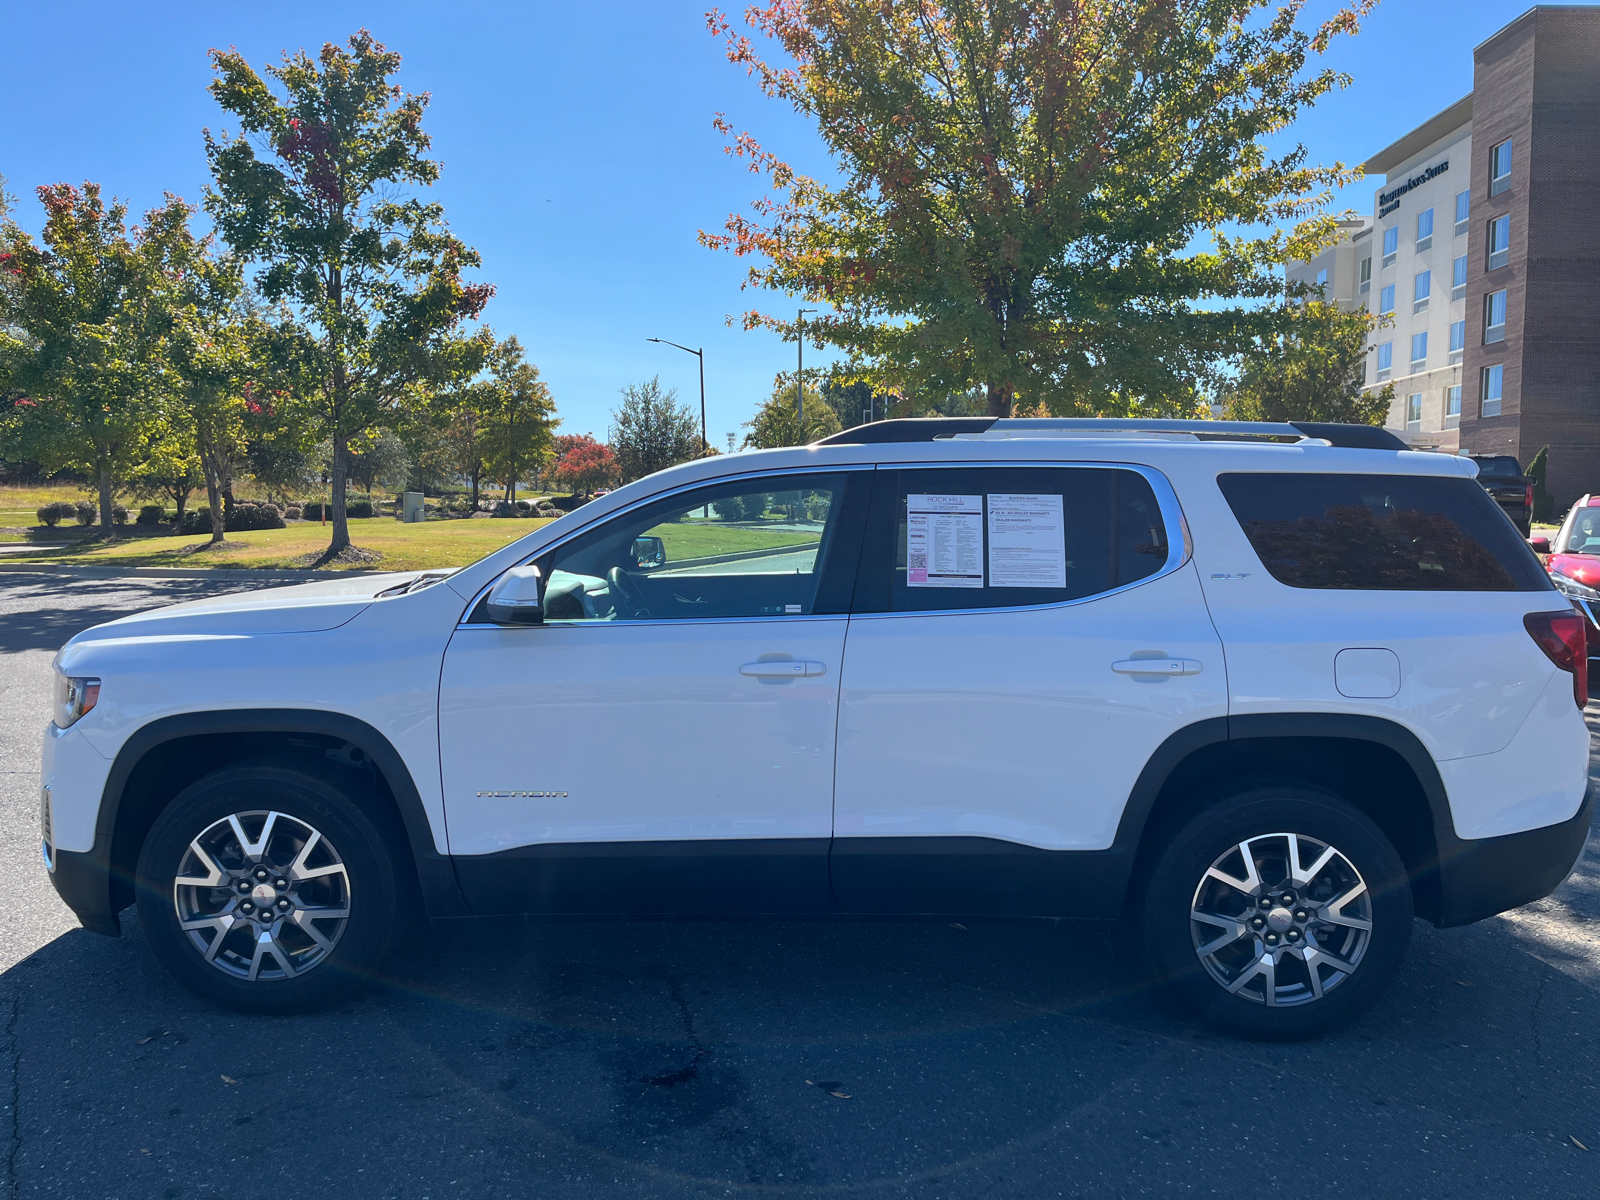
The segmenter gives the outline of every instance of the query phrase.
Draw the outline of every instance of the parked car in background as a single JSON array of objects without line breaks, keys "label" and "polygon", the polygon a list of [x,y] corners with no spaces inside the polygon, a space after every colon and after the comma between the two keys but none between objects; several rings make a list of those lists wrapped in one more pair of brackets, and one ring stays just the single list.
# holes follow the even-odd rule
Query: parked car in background
[{"label": "parked car in background", "polygon": [[1468,456],[1478,467],[1478,481],[1507,514],[1525,537],[1530,533],[1533,503],[1533,481],[1525,476],[1516,458],[1508,455],[1477,456]]},{"label": "parked car in background", "polygon": [[130,903],[158,960],[200,996],[248,1012],[327,1005],[365,978],[429,919],[478,915],[1074,919],[1100,924],[1127,965],[1229,1031],[1279,1039],[1329,1030],[1366,1009],[1401,970],[1416,915],[1442,927],[1464,925],[1548,895],[1571,870],[1590,829],[1584,624],[1458,457],[1415,453],[1383,429],[1321,424],[957,418],[871,422],[814,445],[703,458],[631,483],[460,570],[361,576],[188,602],[80,632],[56,656],[56,717],[43,737],[42,856],[58,891],[89,929],[112,934]]},{"label": "parked car in background", "polygon": [[1586,617],[1588,654],[1592,660],[1600,658],[1600,495],[1583,495],[1568,512],[1554,538],[1530,537],[1530,544],[1537,554],[1543,555],[1545,568],[1558,589],[1573,601],[1575,607]]}]

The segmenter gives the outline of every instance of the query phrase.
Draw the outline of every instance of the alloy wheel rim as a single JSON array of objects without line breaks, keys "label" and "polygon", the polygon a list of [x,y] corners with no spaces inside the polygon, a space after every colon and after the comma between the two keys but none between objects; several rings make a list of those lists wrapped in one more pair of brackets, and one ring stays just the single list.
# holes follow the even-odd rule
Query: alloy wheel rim
[{"label": "alloy wheel rim", "polygon": [[1200,880],[1191,902],[1190,929],[1194,950],[1211,978],[1230,993],[1271,1008],[1313,1003],[1352,977],[1368,949],[1372,930],[1372,899],[1367,884],[1348,856],[1329,843],[1295,833],[1278,832],[1243,840],[1219,855]]},{"label": "alloy wheel rim", "polygon": [[207,963],[230,976],[252,982],[291,979],[318,967],[333,952],[349,920],[351,889],[346,865],[331,842],[305,820],[269,809],[232,814],[211,824],[188,844],[174,880],[173,899],[181,930]]}]

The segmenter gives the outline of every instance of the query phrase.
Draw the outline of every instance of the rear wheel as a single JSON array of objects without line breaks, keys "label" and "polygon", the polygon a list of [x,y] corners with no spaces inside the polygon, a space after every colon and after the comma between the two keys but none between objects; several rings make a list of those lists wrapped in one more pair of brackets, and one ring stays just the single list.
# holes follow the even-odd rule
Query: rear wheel
[{"label": "rear wheel", "polygon": [[1409,944],[1414,907],[1406,871],[1392,845],[1369,819],[1339,797],[1312,789],[1265,787],[1238,794],[1201,812],[1173,838],[1154,869],[1145,897],[1143,918],[1146,943],[1162,977],[1187,1004],[1216,1026],[1244,1036],[1279,1039],[1312,1036],[1345,1024],[1372,1004],[1396,976]]},{"label": "rear wheel", "polygon": [[245,1012],[287,1012],[317,1008],[339,999],[370,978],[392,949],[399,895],[394,842],[353,791],[299,767],[267,764],[224,769],[197,781],[172,801],[148,833],[138,863],[138,904],[141,922],[154,953],[179,982],[212,1002]]}]

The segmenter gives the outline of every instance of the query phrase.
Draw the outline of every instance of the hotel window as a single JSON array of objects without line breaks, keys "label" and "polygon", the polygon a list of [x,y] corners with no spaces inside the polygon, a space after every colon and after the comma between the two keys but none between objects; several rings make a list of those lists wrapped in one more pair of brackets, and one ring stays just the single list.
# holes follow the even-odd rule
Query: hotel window
[{"label": "hotel window", "polygon": [[1503,384],[1503,363],[1483,368],[1481,378],[1481,392],[1480,417],[1491,417],[1500,415],[1501,411]]},{"label": "hotel window", "polygon": [[1509,139],[1492,147],[1490,153],[1490,196],[1497,195],[1509,189],[1512,159],[1512,141]]},{"label": "hotel window", "polygon": [[1371,281],[1372,267],[1372,260],[1370,256],[1362,260],[1360,268],[1360,280],[1359,291],[1361,295],[1369,294]]},{"label": "hotel window", "polygon": [[1416,250],[1420,252],[1429,248],[1432,240],[1434,211],[1431,207],[1417,214]]},{"label": "hotel window", "polygon": [[1377,345],[1377,382],[1384,382],[1390,378],[1392,371],[1392,357],[1393,345],[1391,341]]},{"label": "hotel window", "polygon": [[1328,269],[1324,268],[1317,273],[1315,283],[1319,290],[1325,289],[1328,282]]},{"label": "hotel window", "polygon": [[1389,314],[1395,311],[1395,299],[1396,285],[1391,284],[1384,287],[1380,290],[1380,303],[1379,310],[1380,314]]},{"label": "hotel window", "polygon": [[1411,430],[1421,430],[1421,418],[1422,396],[1421,392],[1407,395],[1406,402],[1406,429]]},{"label": "hotel window", "polygon": [[1493,219],[1488,226],[1488,269],[1492,270],[1506,266],[1509,260],[1509,244],[1510,214]]},{"label": "hotel window", "polygon": [[1463,299],[1466,294],[1467,272],[1467,255],[1462,255],[1453,260],[1451,301]]},{"label": "hotel window", "polygon": [[1507,291],[1503,289],[1486,295],[1484,307],[1484,345],[1504,341],[1507,309]]},{"label": "hotel window", "polygon": [[1462,388],[1459,384],[1445,388],[1445,405],[1444,416],[1445,428],[1457,428],[1459,424],[1461,409]]},{"label": "hotel window", "polygon": [[1384,231],[1383,240],[1383,254],[1382,265],[1386,267],[1391,265],[1396,261],[1398,245],[1398,227],[1392,227]]},{"label": "hotel window", "polygon": [[1425,367],[1427,357],[1428,333],[1424,331],[1411,336],[1411,357],[1410,368],[1414,372]]},{"label": "hotel window", "polygon": [[1455,223],[1454,234],[1458,236],[1468,232],[1470,204],[1470,190],[1456,194],[1455,200]]},{"label": "hotel window", "polygon": [[1449,361],[1452,365],[1461,362],[1464,353],[1466,321],[1462,320],[1450,323]]},{"label": "hotel window", "polygon": [[1431,295],[1431,269],[1416,273],[1414,280],[1413,313],[1419,313],[1428,309]]}]

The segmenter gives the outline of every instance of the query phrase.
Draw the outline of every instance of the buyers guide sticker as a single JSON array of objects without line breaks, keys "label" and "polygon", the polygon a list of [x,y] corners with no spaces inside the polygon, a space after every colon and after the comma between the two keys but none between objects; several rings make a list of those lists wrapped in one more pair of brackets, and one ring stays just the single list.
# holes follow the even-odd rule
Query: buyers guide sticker
[{"label": "buyers guide sticker", "polygon": [[988,501],[990,586],[1064,588],[1066,584],[1066,563],[1062,496],[1043,494],[989,494]]},{"label": "buyers guide sticker", "polygon": [[983,588],[983,497],[976,495],[913,494],[907,496],[907,586]]}]

